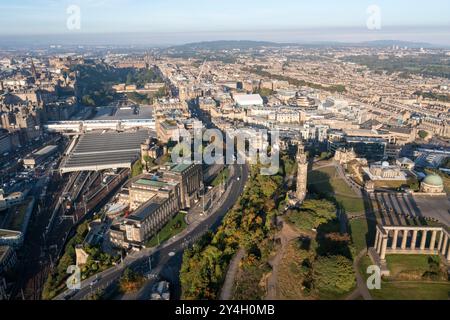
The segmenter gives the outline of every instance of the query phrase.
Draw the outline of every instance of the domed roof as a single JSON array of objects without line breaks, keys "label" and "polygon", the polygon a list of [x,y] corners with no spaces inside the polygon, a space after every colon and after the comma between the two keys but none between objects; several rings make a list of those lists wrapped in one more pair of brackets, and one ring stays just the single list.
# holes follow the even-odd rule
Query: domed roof
[{"label": "domed roof", "polygon": [[437,175],[428,175],[423,181],[423,183],[427,184],[427,185],[439,187],[443,186],[443,181],[441,177]]}]

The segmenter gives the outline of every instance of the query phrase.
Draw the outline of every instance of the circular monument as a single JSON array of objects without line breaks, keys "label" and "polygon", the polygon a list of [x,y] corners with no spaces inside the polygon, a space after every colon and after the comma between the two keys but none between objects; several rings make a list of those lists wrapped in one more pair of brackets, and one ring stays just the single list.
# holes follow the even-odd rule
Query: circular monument
[{"label": "circular monument", "polygon": [[429,175],[422,181],[421,186],[421,192],[426,193],[443,193],[444,191],[444,185],[443,181],[441,177],[437,175]]}]

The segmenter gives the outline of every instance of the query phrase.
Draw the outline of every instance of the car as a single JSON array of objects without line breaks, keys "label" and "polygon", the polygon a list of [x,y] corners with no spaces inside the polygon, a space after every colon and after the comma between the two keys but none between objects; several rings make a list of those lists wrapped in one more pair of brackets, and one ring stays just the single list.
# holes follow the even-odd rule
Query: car
[{"label": "car", "polygon": [[76,289],[72,290],[63,297],[65,301],[66,300],[69,300],[76,295],[76,294],[79,290],[80,289]]},{"label": "car", "polygon": [[90,286],[93,286],[99,282],[100,278],[97,277],[97,278],[90,282]]}]

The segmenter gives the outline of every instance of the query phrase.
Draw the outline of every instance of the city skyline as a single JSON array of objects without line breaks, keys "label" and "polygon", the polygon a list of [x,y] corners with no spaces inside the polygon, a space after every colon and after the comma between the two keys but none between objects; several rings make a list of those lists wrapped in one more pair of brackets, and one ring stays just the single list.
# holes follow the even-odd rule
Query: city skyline
[{"label": "city skyline", "polygon": [[[169,318],[198,317],[284,319],[289,308],[312,307],[315,313],[337,308],[318,308],[314,301],[429,301],[449,301],[450,285],[450,42],[449,1],[297,0],[224,1],[202,0],[27,0],[12,2],[0,0],[0,305],[5,301],[138,301]],[[154,301],[167,301],[163,308]]]}]

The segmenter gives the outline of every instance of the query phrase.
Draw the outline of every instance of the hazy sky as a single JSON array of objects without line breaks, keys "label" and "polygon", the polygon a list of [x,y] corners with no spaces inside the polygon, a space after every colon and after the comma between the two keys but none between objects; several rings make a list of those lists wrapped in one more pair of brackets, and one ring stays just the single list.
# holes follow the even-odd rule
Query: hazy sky
[{"label": "hazy sky", "polygon": [[[449,44],[450,34],[450,0],[316,0],[180,0],[6,0],[0,0],[0,35],[73,34],[115,33],[120,32],[167,33],[210,34],[221,35],[226,38],[255,38],[272,40],[269,35],[277,34],[284,41],[312,38],[318,41],[331,40],[343,41],[354,36],[349,30],[362,29],[363,38],[385,38],[404,37],[400,40],[415,40],[414,34],[418,34],[416,40]],[[369,17],[366,9],[371,5],[378,5],[381,11],[381,30],[367,30],[366,23]],[[68,14],[66,9],[72,5],[77,5],[81,9],[79,30],[68,30],[67,25]],[[310,30],[324,28],[332,31],[325,34]],[[405,32],[409,34],[408,39],[403,36]],[[387,35],[391,30],[396,30],[393,34]],[[339,33],[337,30],[346,30]]]}]

